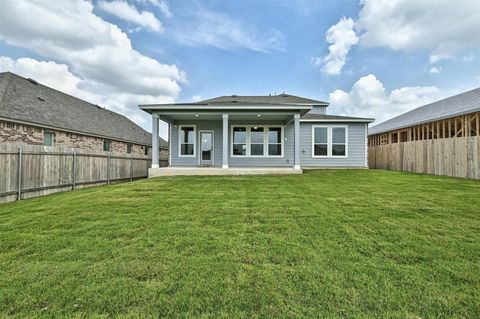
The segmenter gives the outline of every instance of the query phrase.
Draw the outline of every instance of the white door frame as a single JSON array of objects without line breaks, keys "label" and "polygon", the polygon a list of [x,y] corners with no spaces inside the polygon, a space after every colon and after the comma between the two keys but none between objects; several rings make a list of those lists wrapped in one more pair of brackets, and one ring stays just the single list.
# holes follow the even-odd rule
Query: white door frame
[{"label": "white door frame", "polygon": [[211,163],[212,168],[214,165],[214,156],[215,152],[214,139],[214,130],[199,130],[199,149],[198,164],[200,167],[202,160],[202,153],[201,155],[202,149],[202,141],[201,139],[202,133],[211,133],[212,139],[212,144]]}]

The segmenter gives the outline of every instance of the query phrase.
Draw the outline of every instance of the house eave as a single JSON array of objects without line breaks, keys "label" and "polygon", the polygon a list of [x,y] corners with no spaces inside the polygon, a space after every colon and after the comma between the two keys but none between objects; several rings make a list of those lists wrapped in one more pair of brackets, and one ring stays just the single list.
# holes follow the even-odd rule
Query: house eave
[{"label": "house eave", "polygon": [[314,123],[323,122],[344,122],[348,123],[352,122],[361,123],[370,123],[374,121],[374,119],[304,119],[300,119],[300,122],[310,122]]},{"label": "house eave", "polygon": [[[474,109],[463,112],[459,112],[450,114],[447,116],[442,116],[426,120],[416,122],[409,124],[399,126],[381,130],[379,131],[373,132],[368,134],[369,136],[374,135],[381,134],[389,132],[394,131],[405,129],[413,126],[420,125],[432,122],[444,120],[458,116],[466,115],[472,113],[474,113],[480,111],[480,107],[478,108],[474,108]],[[380,125],[384,123],[382,123],[377,124]],[[375,128],[375,125],[374,127],[371,128]]]}]

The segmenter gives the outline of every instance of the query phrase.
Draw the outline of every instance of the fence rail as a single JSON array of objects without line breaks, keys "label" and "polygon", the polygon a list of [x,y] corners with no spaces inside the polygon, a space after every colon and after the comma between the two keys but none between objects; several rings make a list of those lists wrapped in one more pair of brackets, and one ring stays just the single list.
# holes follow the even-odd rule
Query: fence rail
[{"label": "fence rail", "polygon": [[[21,146],[9,144],[0,144],[0,203],[40,196],[52,193],[86,187],[113,183],[123,181],[130,181],[147,177],[151,161],[150,157],[142,155],[132,154],[110,153],[59,147],[35,146],[29,145]],[[161,161],[161,166],[166,166],[168,161]]]},{"label": "fence rail", "polygon": [[369,146],[369,168],[385,169],[450,176],[469,178],[480,179],[480,136],[472,136],[470,137],[463,137],[443,138],[431,140],[425,140],[413,141],[374,146]]}]

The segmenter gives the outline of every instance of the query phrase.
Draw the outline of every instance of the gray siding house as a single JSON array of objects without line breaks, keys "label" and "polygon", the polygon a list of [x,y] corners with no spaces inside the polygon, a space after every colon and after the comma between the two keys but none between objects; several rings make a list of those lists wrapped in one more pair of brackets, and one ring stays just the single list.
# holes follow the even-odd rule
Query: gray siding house
[{"label": "gray siding house", "polygon": [[[325,114],[328,103],[287,94],[263,96],[224,96],[193,103],[140,105],[141,109],[151,114],[153,119],[153,136],[158,136],[158,123],[159,119],[169,123],[170,167],[215,167],[224,169],[245,168],[288,168],[292,169],[332,167],[349,168],[367,167],[367,138],[368,124],[374,119],[329,115]],[[152,169],[158,168],[157,155],[153,154]],[[157,143],[154,138],[152,146]]]}]

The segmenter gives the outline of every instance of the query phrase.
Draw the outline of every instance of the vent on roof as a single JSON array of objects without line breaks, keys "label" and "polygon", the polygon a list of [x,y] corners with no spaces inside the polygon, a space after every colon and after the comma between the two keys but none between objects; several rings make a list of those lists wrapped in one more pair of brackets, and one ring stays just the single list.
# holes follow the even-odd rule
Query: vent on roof
[{"label": "vent on roof", "polygon": [[31,78],[28,78],[27,80],[32,83],[36,85],[38,85],[38,82],[35,80]]},{"label": "vent on roof", "polygon": [[37,96],[37,99],[41,101],[45,101],[46,100],[41,97]]},{"label": "vent on roof", "polygon": [[236,96],[238,95],[235,94],[231,95],[231,97],[238,97]]},{"label": "vent on roof", "polygon": [[101,109],[103,108],[96,104],[93,105],[99,109]]}]

